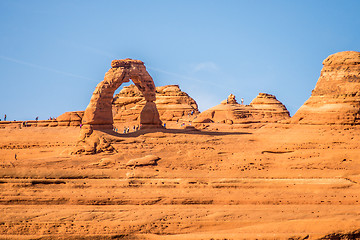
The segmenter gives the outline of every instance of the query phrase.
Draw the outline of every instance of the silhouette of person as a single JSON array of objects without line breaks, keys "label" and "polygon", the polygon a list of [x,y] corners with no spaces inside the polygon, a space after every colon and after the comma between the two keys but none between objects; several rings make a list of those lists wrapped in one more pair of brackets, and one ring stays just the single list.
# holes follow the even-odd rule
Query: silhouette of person
[{"label": "silhouette of person", "polygon": [[7,115],[5,113],[4,117],[4,121],[6,121]]},{"label": "silhouette of person", "polygon": [[243,105],[244,101],[243,97],[242,99],[241,97],[241,105]]}]

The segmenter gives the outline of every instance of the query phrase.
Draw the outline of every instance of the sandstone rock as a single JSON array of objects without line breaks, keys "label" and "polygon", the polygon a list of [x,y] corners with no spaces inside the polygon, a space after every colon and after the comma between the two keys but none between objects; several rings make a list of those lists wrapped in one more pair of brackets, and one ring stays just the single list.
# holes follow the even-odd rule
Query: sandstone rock
[{"label": "sandstone rock", "polygon": [[85,111],[82,121],[83,125],[91,125],[94,130],[99,129],[113,129],[112,103],[115,90],[120,87],[121,83],[127,82],[131,79],[139,90],[142,92],[146,102],[153,102],[156,100],[155,93],[155,86],[153,80],[146,70],[144,63],[138,60],[126,59],[122,60],[116,60],[112,61],[112,68],[106,73],[103,81],[98,84],[91,98],[88,106]]},{"label": "sandstone rock", "polygon": [[237,99],[236,101],[235,95],[231,94],[230,94],[227,99],[221,102],[221,104],[238,104]]},{"label": "sandstone rock", "polygon": [[78,126],[81,124],[82,118],[84,114],[84,111],[74,111],[72,112],[66,112],[61,115],[56,119],[58,123],[58,126]]},{"label": "sandstone rock", "polygon": [[162,124],[159,118],[159,114],[158,111],[154,102],[146,102],[146,103],[142,110],[140,114],[140,122],[141,128],[150,128],[157,127]]},{"label": "sandstone rock", "polygon": [[109,158],[103,158],[101,159],[97,162],[89,164],[89,165],[98,166],[106,166],[113,165],[117,162],[113,159]]},{"label": "sandstone rock", "polygon": [[[175,121],[192,113],[197,115],[199,112],[197,104],[189,95],[181,90],[178,85],[165,85],[167,86],[156,87],[156,99],[155,103],[157,107],[161,120],[170,121]],[[113,106],[114,122],[120,123],[123,122],[134,121],[138,119],[140,113],[146,102],[141,92],[133,85],[125,87],[115,96],[113,102]]]},{"label": "sandstone rock", "polygon": [[147,71],[142,61],[129,59],[125,59],[123,60],[114,60],[111,64],[112,68],[105,74],[104,80],[97,85],[82,118],[83,127],[81,128],[78,146],[80,148],[72,153],[95,153],[105,151],[114,151],[114,149],[108,141],[104,138],[100,138],[97,136],[92,139],[91,136],[97,131],[105,132],[113,130],[113,119],[112,106],[114,91],[119,88],[122,83],[127,82],[131,79],[143,95],[146,102],[144,113],[140,115],[140,122],[153,127],[162,127],[162,124],[157,113],[156,104],[152,102],[156,101],[155,90],[155,86],[153,80]]},{"label": "sandstone rock", "polygon": [[143,166],[156,165],[158,160],[160,159],[160,158],[154,155],[147,155],[147,156],[140,158],[133,159],[127,162],[126,166]]},{"label": "sandstone rock", "polygon": [[71,152],[71,154],[93,154],[103,152],[112,152],[116,151],[112,144],[115,140],[105,131],[94,131],[89,125],[85,125],[81,130],[80,133],[79,140],[76,146]]},{"label": "sandstone rock", "polygon": [[323,67],[317,83],[310,97],[299,109],[291,119],[291,123],[312,124],[360,124],[360,52],[350,51],[346,51],[331,55],[323,61]]},{"label": "sandstone rock", "polygon": [[150,171],[149,169],[143,170],[139,168],[134,168],[125,174],[127,179],[151,178],[156,178],[158,175],[159,174],[155,171]]},{"label": "sandstone rock", "polygon": [[198,115],[196,119],[192,122],[197,123],[205,123],[214,122],[231,124],[236,123],[266,122],[276,122],[280,120],[288,119],[290,117],[289,113],[284,105],[276,99],[273,95],[261,93],[248,105],[242,105],[237,103],[235,96],[231,94],[227,99],[220,104],[205,111]]},{"label": "sandstone rock", "polygon": [[[156,109],[152,106],[154,115],[143,121],[148,122],[150,118],[154,120],[154,116],[156,120],[152,125],[154,127],[158,127],[162,124],[157,119],[158,117],[162,120],[169,121],[175,121],[190,114],[197,115],[199,112],[196,101],[193,99],[186,93],[181,90],[178,85],[168,85],[164,86],[156,87]],[[143,93],[139,89],[139,88],[132,84],[132,85],[123,87],[119,93],[114,96],[112,103],[113,123],[122,123],[126,122],[139,121],[141,113],[147,102],[144,97]],[[59,126],[80,126],[85,111],[75,111],[73,112],[67,112],[59,116],[57,119]],[[143,124],[143,127],[148,128],[151,124]],[[86,123],[82,128],[87,128]],[[120,65],[116,61],[115,66]],[[146,109],[149,110],[149,103]],[[95,126],[95,131],[96,129],[98,126]]]},{"label": "sandstone rock", "polygon": [[263,122],[276,122],[282,120],[289,119],[290,115],[288,111],[284,105],[279,101],[278,101],[274,95],[263,93],[259,93],[259,94],[255,99],[254,98],[250,104],[253,108],[252,112],[253,112],[254,117],[260,118],[262,123]]}]

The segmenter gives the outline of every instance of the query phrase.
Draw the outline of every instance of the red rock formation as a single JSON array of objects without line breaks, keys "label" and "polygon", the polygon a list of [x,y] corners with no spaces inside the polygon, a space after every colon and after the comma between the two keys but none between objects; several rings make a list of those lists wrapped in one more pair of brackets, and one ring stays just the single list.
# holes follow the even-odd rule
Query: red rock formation
[{"label": "red rock formation", "polygon": [[192,122],[197,123],[202,123],[215,122],[232,124],[233,123],[241,123],[264,122],[276,122],[280,120],[284,120],[290,118],[289,113],[284,105],[280,102],[272,95],[263,93],[259,93],[259,95],[248,105],[244,105],[238,104],[236,100],[234,95],[229,95],[228,99],[223,101],[218,105],[207,110],[198,115],[198,117]]},{"label": "red rock formation", "polygon": [[[83,125],[80,132],[80,139],[77,146],[72,153],[80,153],[84,152],[89,154],[105,151],[113,151],[110,137],[104,134],[105,131],[112,131],[113,127],[112,100],[115,91],[122,83],[127,82],[131,79],[137,87],[142,93],[146,102],[144,109],[140,115],[140,120],[141,128],[147,128],[162,127],[156,106],[154,102],[156,100],[155,93],[155,86],[153,80],[146,70],[143,62],[138,60],[126,59],[122,60],[114,60],[111,64],[112,68],[105,74],[104,80],[97,85],[83,116],[82,121]],[[95,130],[104,130],[102,131],[93,131]]]},{"label": "red rock formation", "polygon": [[[155,86],[153,80],[146,70],[143,62],[138,60],[124,59],[126,60],[114,60],[111,64],[112,68],[106,73],[103,81],[98,84],[92,96],[89,104],[85,111],[82,121],[84,129],[102,129],[112,129],[113,127],[112,102],[114,93],[117,88],[119,88],[122,83],[127,82],[131,79],[139,90],[142,92],[146,102],[154,102],[156,98],[155,95]],[[157,116],[152,116],[150,121],[147,119],[140,119],[140,124],[145,125],[148,127],[153,126],[160,126],[161,124],[160,120],[155,118]],[[152,112],[156,115],[156,106],[152,105]],[[150,115],[142,115],[148,117]]]},{"label": "red rock formation", "polygon": [[[196,114],[199,113],[198,107],[196,102],[186,93],[181,90],[178,85],[168,85],[166,86],[156,87],[156,100],[155,102],[160,115],[160,120],[170,121],[174,121],[186,116],[192,112]],[[129,87],[124,87],[119,93],[115,95],[113,102],[113,107],[114,121],[119,123],[123,122],[136,121],[138,117],[146,102],[142,94],[134,85],[127,86]]]},{"label": "red rock formation", "polygon": [[160,120],[158,111],[155,103],[147,101],[140,114],[141,124],[141,128],[151,128],[155,125],[156,126],[160,126],[162,122]]},{"label": "red rock formation", "polygon": [[72,112],[66,112],[59,116],[56,120],[58,122],[58,126],[78,126],[81,124],[83,115],[84,115],[84,111],[74,111]]},{"label": "red rock formation", "polygon": [[222,101],[221,104],[238,104],[237,99],[236,101],[235,95],[231,94],[230,94],[227,99]]},{"label": "red rock formation", "polygon": [[255,99],[254,98],[250,104],[253,108],[252,113],[253,111],[253,115],[258,115],[256,116],[261,118],[260,122],[276,122],[282,120],[284,120],[290,118],[290,115],[288,111],[284,105],[279,101],[278,101],[274,95],[263,93],[259,93],[259,94]]},{"label": "red rock formation", "polygon": [[331,55],[323,61],[323,69],[321,70],[321,74],[311,96],[302,106],[291,119],[291,123],[312,124],[360,124],[360,52],[350,51],[346,51]]}]

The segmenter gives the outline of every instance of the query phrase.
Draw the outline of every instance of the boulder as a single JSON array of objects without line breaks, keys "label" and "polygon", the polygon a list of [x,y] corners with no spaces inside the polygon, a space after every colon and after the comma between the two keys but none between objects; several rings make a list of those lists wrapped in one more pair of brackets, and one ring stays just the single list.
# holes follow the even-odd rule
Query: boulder
[{"label": "boulder", "polygon": [[310,97],[299,109],[291,119],[291,123],[310,124],[360,124],[360,52],[350,51],[346,51],[331,55],[323,61],[323,67],[317,83]]}]

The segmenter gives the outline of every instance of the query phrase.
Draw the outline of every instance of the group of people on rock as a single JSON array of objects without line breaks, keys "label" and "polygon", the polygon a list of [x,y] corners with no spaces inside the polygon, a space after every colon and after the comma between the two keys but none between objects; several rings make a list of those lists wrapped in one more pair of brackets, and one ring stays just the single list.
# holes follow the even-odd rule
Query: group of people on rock
[{"label": "group of people on rock", "polygon": [[[6,113],[4,116],[4,121],[6,121],[7,117]],[[1,122],[1,118],[0,120]]]},{"label": "group of people on rock", "polygon": [[[124,132],[124,134],[129,133],[130,133],[130,127],[126,126],[124,126],[123,134]],[[140,126],[138,125],[135,126],[135,124],[132,128],[133,132],[138,131],[140,128]],[[115,127],[112,129],[116,132],[118,132],[118,128],[116,127]]]}]

